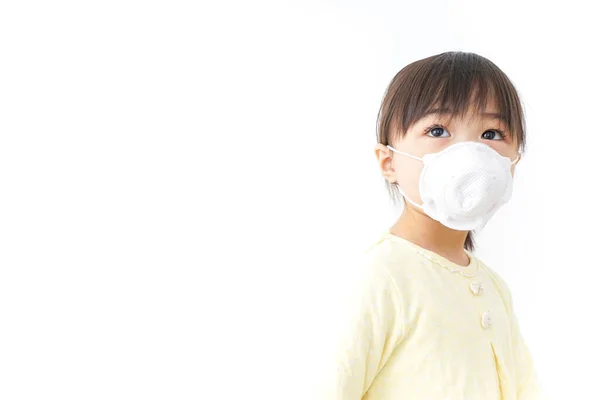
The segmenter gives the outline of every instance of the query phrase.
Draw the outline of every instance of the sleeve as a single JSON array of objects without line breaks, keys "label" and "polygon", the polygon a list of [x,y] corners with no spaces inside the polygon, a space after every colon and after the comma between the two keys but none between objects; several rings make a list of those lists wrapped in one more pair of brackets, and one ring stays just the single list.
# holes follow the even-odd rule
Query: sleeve
[{"label": "sleeve", "polygon": [[517,385],[517,398],[520,400],[538,400],[545,399],[542,392],[537,376],[532,358],[529,350],[518,328],[518,323],[514,314],[511,322],[513,333],[513,347],[516,365]]},{"label": "sleeve", "polygon": [[525,342],[520,330],[518,320],[514,310],[513,302],[511,293],[506,283],[500,277],[496,275],[497,279],[501,282],[509,315],[513,349],[513,355],[515,360],[517,400],[536,400],[549,399],[543,391],[539,383],[533,360],[529,349]]},{"label": "sleeve", "polygon": [[333,357],[325,369],[324,389],[318,398],[332,400],[358,400],[362,398],[388,360],[394,349],[402,339],[403,325],[401,321],[403,313],[399,290],[387,269],[381,265],[368,265],[361,269],[348,294],[347,301],[339,302],[345,306],[339,311],[345,318],[339,318],[339,329],[336,329],[336,349],[332,351]]}]

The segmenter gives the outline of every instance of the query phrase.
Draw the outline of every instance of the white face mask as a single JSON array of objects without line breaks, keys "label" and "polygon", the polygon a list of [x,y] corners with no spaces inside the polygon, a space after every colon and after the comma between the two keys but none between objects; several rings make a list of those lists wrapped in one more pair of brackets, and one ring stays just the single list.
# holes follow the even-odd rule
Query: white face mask
[{"label": "white face mask", "polygon": [[439,152],[427,154],[422,159],[387,146],[392,151],[423,162],[424,165],[420,175],[419,190],[423,205],[417,205],[400,190],[406,200],[415,206],[421,208],[428,216],[452,229],[464,231],[481,229],[498,209],[510,199],[512,192],[512,180],[511,167],[518,161],[519,157],[514,160],[503,156],[487,145],[477,142],[461,142],[452,145]]}]

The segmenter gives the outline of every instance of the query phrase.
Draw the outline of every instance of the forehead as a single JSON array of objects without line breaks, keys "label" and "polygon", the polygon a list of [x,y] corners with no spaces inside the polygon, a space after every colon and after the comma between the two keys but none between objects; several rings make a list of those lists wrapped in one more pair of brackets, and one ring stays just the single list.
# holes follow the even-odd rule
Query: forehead
[{"label": "forehead", "polygon": [[474,107],[468,109],[460,112],[457,112],[448,108],[433,108],[425,112],[425,114],[419,119],[423,119],[428,117],[448,119],[470,120],[475,119],[492,120],[504,123],[508,123],[508,116],[502,113],[498,108],[488,105],[485,109],[481,110]]},{"label": "forehead", "polygon": [[441,117],[456,119],[473,118],[481,118],[501,120],[506,122],[511,118],[509,108],[500,106],[498,95],[502,96],[502,92],[491,83],[484,80],[479,82],[472,82],[462,85],[454,84],[449,87],[444,86],[428,90],[427,96],[418,96],[408,101],[406,112],[403,118],[404,126],[407,127],[432,114],[436,114]]}]

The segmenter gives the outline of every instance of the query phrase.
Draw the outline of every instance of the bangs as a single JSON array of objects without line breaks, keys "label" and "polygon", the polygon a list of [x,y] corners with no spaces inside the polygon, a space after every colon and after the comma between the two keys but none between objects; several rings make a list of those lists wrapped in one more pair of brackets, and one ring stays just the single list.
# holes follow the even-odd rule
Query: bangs
[{"label": "bangs", "polygon": [[439,110],[453,117],[461,117],[472,111],[483,113],[490,110],[485,109],[491,104],[496,104],[497,109],[492,111],[499,113],[508,130],[508,134],[517,142],[522,151],[525,145],[525,127],[523,111],[516,89],[507,76],[490,60],[473,53],[450,52],[423,59],[408,65],[397,74],[388,87],[379,112],[378,123],[378,141],[386,146],[396,135],[404,135],[409,128],[434,110]]}]

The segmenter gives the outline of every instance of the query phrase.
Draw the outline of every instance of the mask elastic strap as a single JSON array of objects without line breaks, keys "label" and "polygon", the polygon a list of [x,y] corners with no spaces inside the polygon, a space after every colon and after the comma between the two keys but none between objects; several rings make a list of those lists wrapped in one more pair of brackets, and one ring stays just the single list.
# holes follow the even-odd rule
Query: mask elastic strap
[{"label": "mask elastic strap", "polygon": [[401,189],[400,189],[398,185],[398,189],[402,195],[404,199],[414,206],[420,208],[418,209],[424,210],[423,206],[422,205],[418,205],[416,202],[412,201],[409,197],[405,195]]},{"label": "mask elastic strap", "polygon": [[414,159],[419,161],[423,161],[422,158],[417,157],[408,153],[402,152],[397,150],[391,146],[389,145],[387,145],[387,149],[388,148],[394,152]]},{"label": "mask elastic strap", "polygon": [[[396,185],[400,193],[406,201],[407,201],[414,206],[419,208],[423,211],[423,206],[418,204],[410,199],[396,183]],[[388,148],[394,152],[408,157],[419,161],[423,161],[422,158],[417,157],[412,155],[408,153],[402,152],[397,150],[388,144],[387,147]]]}]

